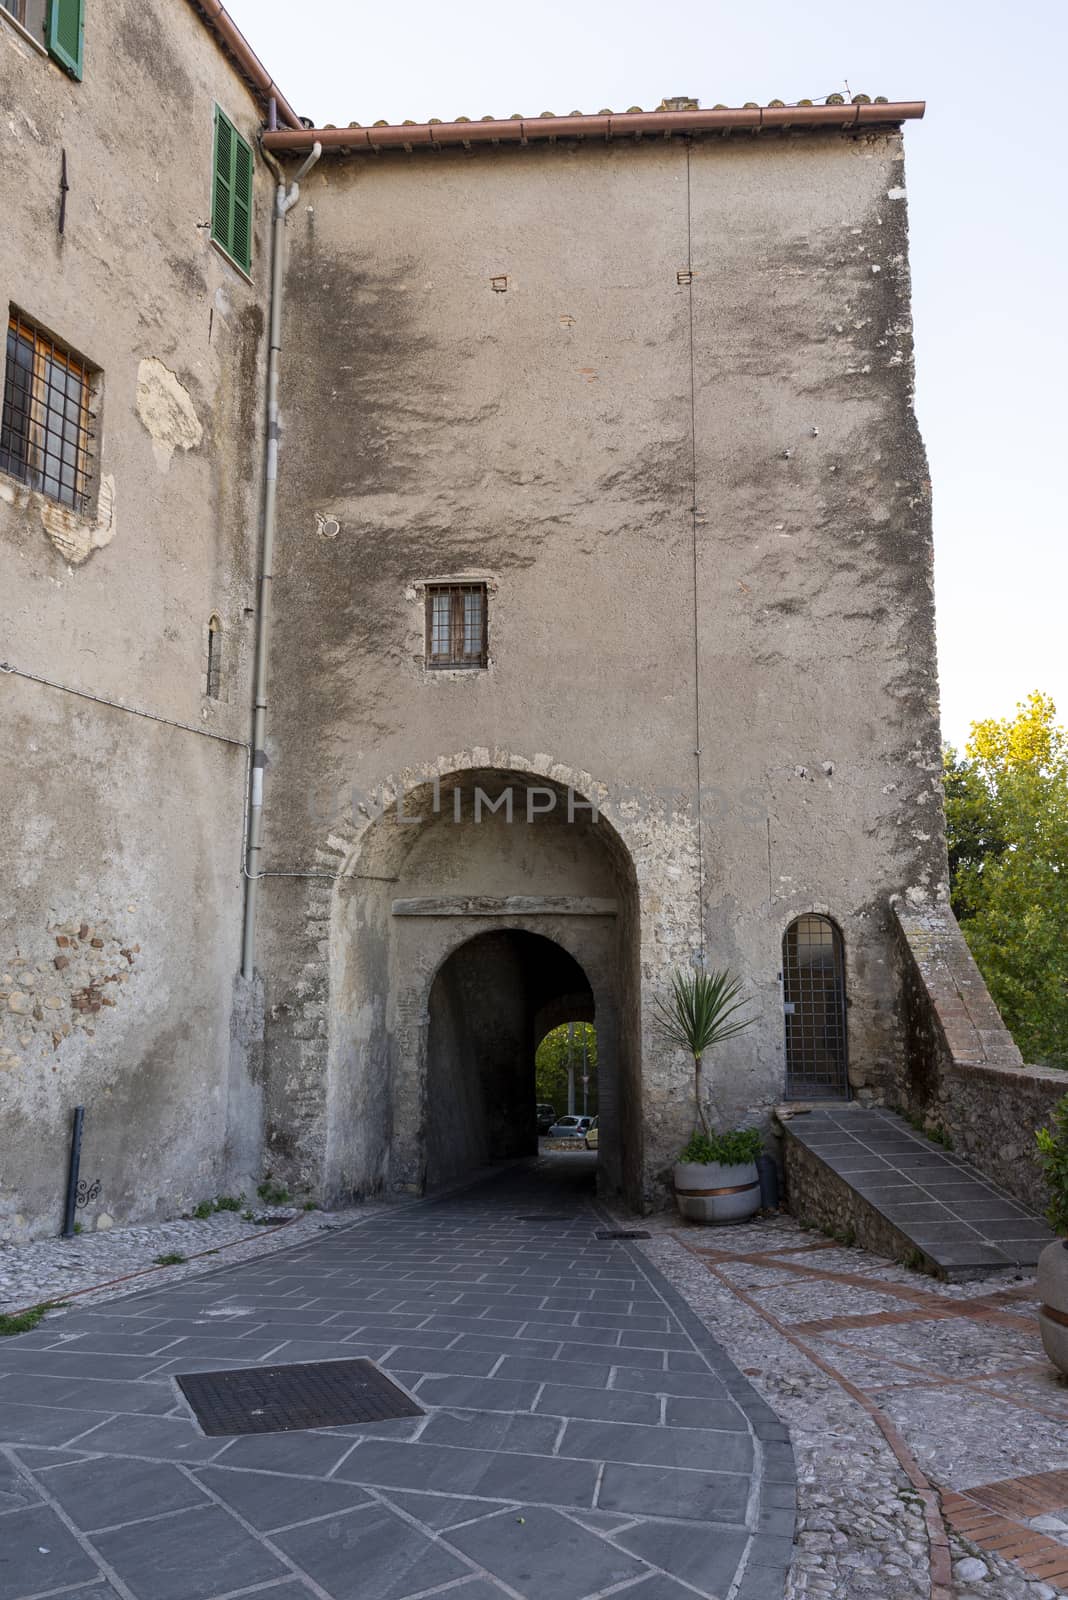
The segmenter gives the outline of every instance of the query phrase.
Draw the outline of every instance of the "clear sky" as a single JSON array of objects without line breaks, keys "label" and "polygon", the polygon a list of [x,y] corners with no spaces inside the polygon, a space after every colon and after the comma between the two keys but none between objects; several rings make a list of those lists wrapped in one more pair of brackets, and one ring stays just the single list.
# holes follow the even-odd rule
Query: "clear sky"
[{"label": "clear sky", "polygon": [[1068,722],[1068,558],[1065,535],[1068,345],[1068,163],[1065,152],[1068,4],[1061,0],[896,0],[893,5],[834,0],[675,0],[671,6],[644,0],[539,0],[528,8],[495,0],[409,0],[403,5],[335,0],[229,0],[228,8],[298,111],[320,124],[578,110],[652,108],[666,95],[690,94],[704,105],[817,97],[843,90],[929,102],[925,121],[906,125],[919,414],[934,485],[937,603],[944,734],[960,744],[972,719],[1007,714],[1034,687],[1054,695],[1062,722]]}]

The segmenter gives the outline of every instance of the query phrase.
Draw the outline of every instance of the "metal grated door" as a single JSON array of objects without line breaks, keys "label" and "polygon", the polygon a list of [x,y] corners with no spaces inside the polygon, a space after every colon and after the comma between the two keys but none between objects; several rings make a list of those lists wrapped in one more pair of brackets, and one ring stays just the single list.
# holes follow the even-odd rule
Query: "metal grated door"
[{"label": "metal grated door", "polygon": [[804,914],[788,927],[783,944],[783,973],[786,1057],[786,1095],[795,1098],[848,1098],[844,955],[841,933],[828,917]]}]

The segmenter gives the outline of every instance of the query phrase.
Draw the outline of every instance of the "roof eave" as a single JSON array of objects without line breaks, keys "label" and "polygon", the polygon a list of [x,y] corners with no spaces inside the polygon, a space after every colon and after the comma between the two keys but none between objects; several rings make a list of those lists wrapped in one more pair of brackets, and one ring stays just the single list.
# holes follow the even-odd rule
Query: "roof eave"
[{"label": "roof eave", "polygon": [[226,11],[220,0],[189,0],[190,4],[213,35],[244,81],[267,111],[274,101],[278,120],[289,125],[287,131],[303,129],[301,120],[235,23]]},{"label": "roof eave", "polygon": [[844,105],[783,106],[674,110],[484,120],[319,128],[281,129],[264,134],[264,145],[271,151],[282,153],[305,150],[318,141],[324,149],[352,152],[480,144],[525,144],[535,141],[582,138],[613,139],[729,131],[823,127],[849,131],[876,125],[895,125],[924,116],[925,102],[863,102]]}]

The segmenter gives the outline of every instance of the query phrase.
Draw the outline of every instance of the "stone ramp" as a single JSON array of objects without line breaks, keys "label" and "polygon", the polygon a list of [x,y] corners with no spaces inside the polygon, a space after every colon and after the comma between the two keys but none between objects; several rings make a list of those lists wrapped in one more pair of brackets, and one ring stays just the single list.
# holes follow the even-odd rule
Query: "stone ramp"
[{"label": "stone ramp", "polygon": [[957,1155],[915,1131],[901,1116],[889,1111],[842,1104],[793,1114],[782,1111],[789,1204],[794,1214],[846,1234],[851,1228],[858,1242],[876,1252],[903,1260],[922,1256],[924,1266],[946,1279],[964,1279],[1035,1267],[1039,1253],[1055,1236],[1042,1220]]}]

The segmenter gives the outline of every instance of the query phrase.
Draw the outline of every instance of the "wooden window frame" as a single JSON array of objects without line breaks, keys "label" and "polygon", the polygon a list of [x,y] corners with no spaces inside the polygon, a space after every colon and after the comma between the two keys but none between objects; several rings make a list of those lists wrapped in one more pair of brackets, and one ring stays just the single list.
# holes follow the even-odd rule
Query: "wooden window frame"
[{"label": "wooden window frame", "polygon": [[[13,307],[9,311],[0,420],[0,448],[7,459],[1,469],[34,490],[82,515],[90,513],[91,485],[91,403],[96,369]],[[16,412],[12,362],[6,350],[13,334],[16,342],[31,346],[32,360],[28,406]],[[54,405],[48,381],[48,363],[75,376],[81,386],[73,428],[64,404],[61,410]],[[75,452],[68,497],[64,492],[64,448],[73,441]],[[58,462],[58,493],[45,486],[49,455]],[[59,437],[61,454],[48,451],[47,440],[50,433]],[[16,415],[25,423],[26,433],[13,428]],[[60,428],[49,428],[49,420],[59,414]]]},{"label": "wooden window frame", "polygon": [[[429,583],[425,589],[425,664],[429,671],[461,671],[484,670],[488,665],[488,588],[484,582],[462,583]],[[465,651],[466,628],[465,597],[473,593],[479,595],[481,624],[478,653]],[[443,650],[434,650],[434,622],[435,600],[443,596],[449,597],[449,629],[447,647]]]},{"label": "wooden window frame", "polygon": [[[210,232],[212,243],[244,277],[251,279],[253,249],[255,156],[252,146],[217,103],[214,118],[212,169],[211,227]],[[235,216],[238,203],[235,198],[239,153],[244,150],[248,164],[247,259],[242,259],[235,251]],[[220,173],[220,142],[224,129],[230,140],[230,157],[225,174]],[[220,216],[222,197],[219,185],[225,190],[225,219]]]}]

